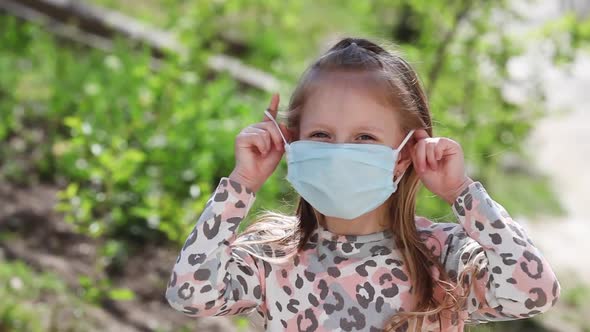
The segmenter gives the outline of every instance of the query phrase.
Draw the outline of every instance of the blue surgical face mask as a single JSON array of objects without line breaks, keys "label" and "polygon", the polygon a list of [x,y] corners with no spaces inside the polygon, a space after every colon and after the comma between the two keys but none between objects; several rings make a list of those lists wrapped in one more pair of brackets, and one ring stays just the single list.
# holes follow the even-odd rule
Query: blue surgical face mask
[{"label": "blue surgical face mask", "polygon": [[[319,212],[325,215],[345,219],[353,219],[373,210],[386,201],[396,190],[403,173],[394,181],[394,171],[400,151],[410,138],[415,130],[411,130],[397,149],[393,149],[389,146],[377,144],[331,143],[318,141],[300,140],[289,144],[281,133],[285,146],[288,169],[287,179],[298,193]],[[271,114],[266,112],[267,116],[278,126]]]}]

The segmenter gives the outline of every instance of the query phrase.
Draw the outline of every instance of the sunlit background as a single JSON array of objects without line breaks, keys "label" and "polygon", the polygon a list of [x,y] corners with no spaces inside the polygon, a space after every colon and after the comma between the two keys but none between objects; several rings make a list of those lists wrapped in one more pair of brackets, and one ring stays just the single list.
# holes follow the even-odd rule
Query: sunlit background
[{"label": "sunlit background", "polygon": [[[191,319],[171,309],[164,298],[165,287],[177,254],[220,177],[228,175],[233,167],[234,136],[245,126],[261,119],[272,92],[280,91],[282,111],[299,76],[310,62],[342,36],[368,37],[397,46],[418,71],[426,89],[436,125],[434,134],[458,140],[464,148],[470,172],[528,231],[556,271],[563,289],[559,303],[549,312],[531,319],[478,326],[471,331],[590,331],[590,219],[587,212],[590,181],[590,2],[586,0],[493,1],[475,0],[336,0],[330,1],[224,0],[0,0],[0,331],[262,331],[255,316]],[[284,161],[259,193],[252,215],[261,208],[291,211],[294,195],[284,178],[286,171]],[[419,198],[419,213],[440,221],[453,221],[451,210],[445,203],[423,189]]]}]

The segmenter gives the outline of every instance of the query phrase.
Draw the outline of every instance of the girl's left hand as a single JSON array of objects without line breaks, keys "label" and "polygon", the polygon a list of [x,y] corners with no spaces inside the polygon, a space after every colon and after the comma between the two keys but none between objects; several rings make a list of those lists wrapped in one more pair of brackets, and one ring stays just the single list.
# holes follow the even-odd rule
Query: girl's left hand
[{"label": "girl's left hand", "polygon": [[422,182],[426,188],[452,205],[459,195],[473,180],[466,176],[463,151],[460,144],[448,138],[440,137],[431,138],[425,130],[417,130],[414,134],[415,141],[411,148],[412,161],[415,169]]}]

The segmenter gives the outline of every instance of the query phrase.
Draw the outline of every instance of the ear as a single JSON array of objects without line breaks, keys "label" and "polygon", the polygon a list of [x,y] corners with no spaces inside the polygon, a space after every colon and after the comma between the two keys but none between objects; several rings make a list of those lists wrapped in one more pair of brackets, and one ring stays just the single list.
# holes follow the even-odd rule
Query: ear
[{"label": "ear", "polygon": [[411,152],[414,146],[412,141],[412,139],[402,150],[398,158],[396,166],[394,172],[394,179],[397,179],[399,174],[400,175],[406,171],[408,167],[412,164],[412,159]]}]

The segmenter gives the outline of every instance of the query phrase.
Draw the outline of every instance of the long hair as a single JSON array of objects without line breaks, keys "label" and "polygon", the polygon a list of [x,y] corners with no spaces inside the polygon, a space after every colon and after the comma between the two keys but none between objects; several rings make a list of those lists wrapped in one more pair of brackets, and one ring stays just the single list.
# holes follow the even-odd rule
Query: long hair
[{"label": "long hair", "polygon": [[[398,112],[400,124],[405,136],[411,129],[425,129],[432,137],[432,122],[427,99],[416,72],[397,50],[388,50],[366,39],[360,38],[343,38],[317,59],[302,75],[292,95],[285,115],[288,128],[294,132],[294,137],[298,137],[301,111],[310,92],[323,75],[343,71],[369,74],[372,80],[371,90],[390,105],[393,112]],[[425,238],[417,230],[415,220],[416,195],[419,188],[419,178],[411,164],[406,171],[395,192],[386,200],[390,223],[396,245],[401,250],[412,284],[412,292],[415,297],[415,307],[410,311],[401,311],[394,315],[383,328],[387,331],[393,331],[400,327],[420,329],[425,318],[440,323],[443,315],[456,313],[465,305],[470,282],[477,271],[476,265],[468,266],[455,280],[451,279],[438,259],[424,244]],[[318,222],[323,216],[300,196],[294,217],[271,212],[263,215],[245,229],[233,244],[244,249],[251,254],[268,261],[283,262],[304,249]]]}]

